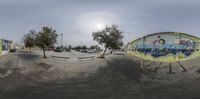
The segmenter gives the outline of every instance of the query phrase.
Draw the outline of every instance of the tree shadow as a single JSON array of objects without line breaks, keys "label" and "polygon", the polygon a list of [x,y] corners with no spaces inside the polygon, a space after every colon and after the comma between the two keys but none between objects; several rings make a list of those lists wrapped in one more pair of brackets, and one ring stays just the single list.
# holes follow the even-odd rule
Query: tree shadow
[{"label": "tree shadow", "polygon": [[96,78],[96,80],[102,78],[106,78],[112,80],[133,80],[137,82],[139,82],[141,77],[141,75],[143,72],[141,68],[140,67],[140,63],[125,57],[124,57],[120,59],[113,59],[110,61],[109,61],[105,59],[107,62],[106,66],[99,67],[96,72],[97,73],[95,73],[89,76],[92,76]]},{"label": "tree shadow", "polygon": [[[137,89],[135,84],[139,83],[140,82],[141,74],[143,73],[141,69],[140,68],[140,64],[128,58],[124,57],[123,57],[119,59],[115,58],[111,60],[107,60],[105,59],[107,62],[106,66],[99,67],[95,73],[92,73],[88,76],[84,78],[80,75],[80,77],[73,78],[69,79],[66,78],[62,84],[56,83],[57,81],[51,82],[41,83],[37,81],[32,81],[28,79],[26,79],[27,84],[28,83],[34,83],[37,85],[35,86],[29,86],[29,85],[20,87],[17,89],[7,93],[4,93],[1,97],[5,99],[27,99],[28,96],[31,99],[75,99],[90,99],[108,97],[114,95],[119,95],[126,94],[128,93],[130,88],[134,86],[135,89]],[[30,57],[25,55],[21,57],[25,58]]]},{"label": "tree shadow", "polygon": [[140,79],[142,76],[143,72],[141,68],[140,67],[140,63],[130,59],[126,57],[123,57],[119,59],[117,58],[115,58],[110,61],[109,59],[109,61],[105,59],[107,62],[106,66],[99,67],[96,72],[97,73],[91,74],[90,74],[88,78],[91,80],[92,79],[93,79],[93,83],[90,85],[94,85],[96,89],[104,89],[113,90],[111,89],[117,90],[117,89],[121,90],[125,89],[125,90],[131,86],[135,84],[140,83]]},{"label": "tree shadow", "polygon": [[25,60],[29,61],[38,59],[40,56],[38,55],[33,54],[29,53],[21,53],[17,55],[18,57],[24,60]]}]

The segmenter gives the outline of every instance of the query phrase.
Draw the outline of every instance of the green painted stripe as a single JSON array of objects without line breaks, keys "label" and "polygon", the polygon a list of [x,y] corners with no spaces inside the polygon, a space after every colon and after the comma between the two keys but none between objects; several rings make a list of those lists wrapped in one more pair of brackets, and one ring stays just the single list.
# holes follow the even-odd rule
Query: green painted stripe
[{"label": "green painted stripe", "polygon": [[0,56],[2,53],[2,40],[0,38]]}]

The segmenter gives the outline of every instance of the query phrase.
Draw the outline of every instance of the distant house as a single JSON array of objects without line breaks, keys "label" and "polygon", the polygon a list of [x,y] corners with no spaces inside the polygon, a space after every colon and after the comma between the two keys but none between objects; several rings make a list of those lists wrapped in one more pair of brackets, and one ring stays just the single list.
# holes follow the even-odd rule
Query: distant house
[{"label": "distant house", "polygon": [[130,43],[129,42],[124,46],[123,50],[124,52],[128,52],[129,47],[128,49]]},{"label": "distant house", "polygon": [[13,48],[18,50],[23,48],[22,47],[20,44],[16,43],[13,45]]},{"label": "distant house", "polygon": [[0,55],[3,55],[9,53],[10,50],[13,49],[13,42],[9,40],[1,39],[0,40]]}]

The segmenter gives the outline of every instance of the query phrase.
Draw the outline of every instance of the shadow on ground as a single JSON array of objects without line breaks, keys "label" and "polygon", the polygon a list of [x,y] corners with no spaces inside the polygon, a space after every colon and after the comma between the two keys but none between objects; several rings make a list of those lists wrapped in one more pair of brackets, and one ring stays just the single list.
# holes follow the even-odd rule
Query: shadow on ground
[{"label": "shadow on ground", "polygon": [[41,56],[34,54],[27,53],[29,54],[25,53],[21,53],[17,55],[18,57],[24,60],[31,61],[32,61],[37,59]]},{"label": "shadow on ground", "polygon": [[[38,83],[27,79],[23,79],[23,85],[18,86],[17,88],[11,91],[7,92],[1,92],[1,96],[0,98],[5,99],[96,99],[109,97],[116,96],[124,94],[126,94],[133,88],[137,88],[137,86],[140,82],[141,75],[142,71],[139,67],[139,63],[132,61],[128,58],[122,56],[122,59],[114,58],[111,60],[107,60],[107,66],[103,66],[99,68],[96,72],[97,73],[88,74],[90,75],[84,78],[80,76],[80,77],[75,78],[67,79],[62,83],[56,84],[56,81],[52,82],[44,83]],[[35,83],[35,85],[33,86],[28,85],[27,83]],[[27,58],[26,54],[21,56],[23,58]],[[25,78],[27,77],[23,77],[21,78]]]},{"label": "shadow on ground", "polygon": [[[80,75],[75,78],[67,78],[65,79],[46,82],[40,82],[36,80],[30,79],[29,80],[30,76],[40,75],[40,73],[36,73],[33,75],[28,75],[26,76],[17,71],[12,75],[8,78],[5,78],[5,80],[1,81],[0,86],[6,86],[10,87],[15,86],[13,90],[6,91],[3,89],[1,89],[0,94],[0,99],[178,99],[176,98],[185,99],[199,99],[200,95],[199,86],[200,79],[197,79],[185,81],[179,81],[172,83],[167,84],[162,82],[157,82],[149,80],[143,80],[147,76],[146,72],[144,73],[140,68],[139,62],[135,61],[129,57],[124,55],[120,55],[110,59],[105,59],[107,62],[106,66],[102,66],[97,69],[95,73],[92,73],[87,76]],[[13,83],[6,83],[7,80]],[[171,75],[167,75],[166,77],[171,77]]]}]

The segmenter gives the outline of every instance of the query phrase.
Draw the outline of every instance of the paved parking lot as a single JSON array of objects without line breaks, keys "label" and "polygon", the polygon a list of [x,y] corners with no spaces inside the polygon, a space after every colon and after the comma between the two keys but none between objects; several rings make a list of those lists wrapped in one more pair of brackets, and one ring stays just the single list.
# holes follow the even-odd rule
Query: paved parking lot
[{"label": "paved parking lot", "polygon": [[[175,99],[179,98],[184,99],[199,99],[200,82],[199,78],[199,58],[192,60],[181,62],[187,70],[186,72],[183,72],[180,66],[176,63],[172,63],[172,71],[175,73],[169,74],[169,64],[167,63],[160,64],[159,62],[144,61],[144,66],[142,69],[140,66],[140,59],[132,56],[123,54],[119,54],[107,55],[105,59],[92,58],[86,59],[78,59],[78,57],[90,57],[96,54],[89,54],[76,52],[68,53],[63,53],[47,52],[48,58],[43,60],[42,56],[42,52],[38,51],[34,51],[32,53],[21,51],[22,52],[13,53],[0,57],[0,98],[3,99],[71,99],[130,99],[134,98],[141,99],[160,99],[160,97],[167,99]],[[72,57],[70,61],[70,59],[51,58],[51,55],[65,57]],[[155,73],[156,66],[160,66],[159,68]]]}]

